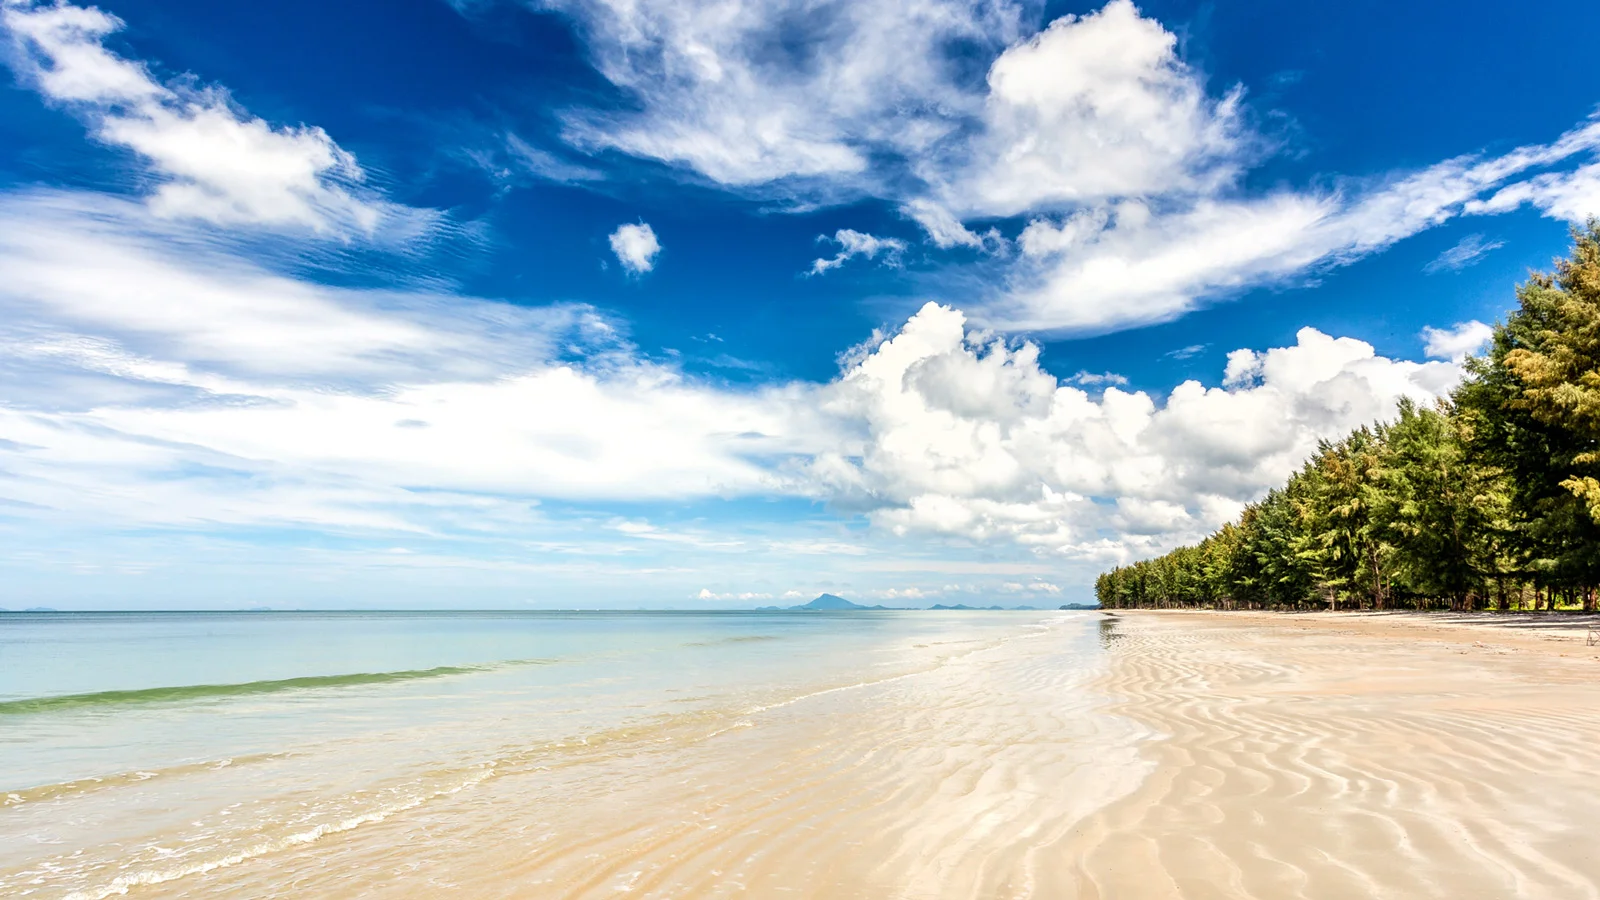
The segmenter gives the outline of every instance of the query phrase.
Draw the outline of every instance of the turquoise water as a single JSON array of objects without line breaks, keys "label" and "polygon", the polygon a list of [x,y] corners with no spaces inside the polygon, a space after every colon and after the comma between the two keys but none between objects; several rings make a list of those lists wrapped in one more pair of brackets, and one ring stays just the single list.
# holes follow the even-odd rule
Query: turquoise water
[{"label": "turquoise water", "polygon": [[744,613],[520,612],[0,613],[0,894],[25,884],[42,885],[40,895],[105,896],[108,872],[151,871],[192,854],[194,870],[281,843],[382,819],[495,776],[565,764],[586,754],[626,754],[672,742],[690,743],[750,724],[750,715],[806,697],[929,670],[944,659],[1026,633],[1051,614],[954,612]]},{"label": "turquoise water", "polygon": [[772,693],[831,673],[843,661],[875,655],[947,632],[953,616],[976,638],[1017,627],[1017,614],[988,617],[920,612],[821,613],[535,612],[8,613],[0,616],[0,788],[11,791],[143,768],[280,750],[298,742],[409,727],[517,716],[519,732],[575,733],[669,706],[738,708],[770,700]]}]

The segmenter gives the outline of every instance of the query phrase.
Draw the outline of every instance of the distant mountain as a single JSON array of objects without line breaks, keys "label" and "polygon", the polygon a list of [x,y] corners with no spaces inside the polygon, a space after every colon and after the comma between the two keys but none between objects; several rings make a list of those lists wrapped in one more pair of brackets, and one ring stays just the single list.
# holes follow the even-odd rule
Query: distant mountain
[{"label": "distant mountain", "polygon": [[841,597],[828,593],[823,593],[813,600],[803,605],[795,606],[790,609],[809,610],[850,610],[876,608],[882,607],[869,607],[858,604]]},{"label": "distant mountain", "polygon": [[1063,610],[1097,610],[1101,607],[1097,604],[1068,603],[1057,608]]},{"label": "distant mountain", "polygon": [[47,607],[30,607],[21,611],[30,613],[49,612],[58,612],[58,609]]},{"label": "distant mountain", "polygon": [[[898,607],[887,607],[880,605],[869,606],[856,603],[829,593],[824,593],[806,604],[788,607],[768,606],[758,607],[756,611],[837,611],[905,609]],[[1038,607],[1024,605],[1010,607],[996,606],[978,607],[961,604],[949,605],[937,604],[925,609],[949,611],[1038,611]],[[1065,609],[1094,609],[1099,607],[1091,606],[1068,605],[1060,608]]]},{"label": "distant mountain", "polygon": [[773,606],[759,607],[757,611],[783,611],[787,610],[806,611],[882,610],[888,608],[880,605],[868,606],[858,604],[833,594],[824,593],[806,604],[788,607],[779,607]]}]

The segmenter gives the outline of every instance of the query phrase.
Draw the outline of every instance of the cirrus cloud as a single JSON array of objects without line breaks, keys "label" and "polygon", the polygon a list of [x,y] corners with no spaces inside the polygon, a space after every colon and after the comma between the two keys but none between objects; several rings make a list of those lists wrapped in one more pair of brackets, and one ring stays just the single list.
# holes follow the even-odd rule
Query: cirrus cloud
[{"label": "cirrus cloud", "polygon": [[362,186],[366,176],[354,157],[316,126],[274,126],[241,110],[222,87],[196,87],[187,81],[159,82],[144,63],[127,59],[106,48],[104,41],[124,26],[121,20],[94,7],[9,0],[0,8],[0,24],[13,45],[12,64],[43,96],[84,118],[98,141],[135,152],[160,179],[148,202],[158,215],[224,224],[299,228],[321,233],[374,235],[382,228],[398,228],[408,233],[427,226],[437,215],[389,204]]}]

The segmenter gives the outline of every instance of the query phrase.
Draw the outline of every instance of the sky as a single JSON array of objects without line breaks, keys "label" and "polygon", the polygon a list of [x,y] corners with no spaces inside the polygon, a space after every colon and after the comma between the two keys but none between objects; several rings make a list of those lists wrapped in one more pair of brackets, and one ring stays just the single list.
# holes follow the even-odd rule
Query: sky
[{"label": "sky", "polygon": [[1198,539],[1283,480],[1321,440],[1450,392],[1527,275],[1566,251],[1571,226],[1600,211],[1600,96],[1590,64],[1600,5],[1384,4],[1045,3],[996,0],[344,0],[250,4],[117,0],[99,5],[0,0],[0,579],[0,607],[81,609],[292,608],[734,608],[802,602],[826,590],[864,603],[1052,606],[1089,600],[1096,572]]}]

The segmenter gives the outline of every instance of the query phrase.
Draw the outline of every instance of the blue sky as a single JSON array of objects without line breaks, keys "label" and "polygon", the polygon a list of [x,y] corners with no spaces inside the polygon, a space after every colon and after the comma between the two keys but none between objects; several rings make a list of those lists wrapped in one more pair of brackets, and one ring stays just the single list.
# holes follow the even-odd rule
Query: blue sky
[{"label": "blue sky", "polygon": [[1069,4],[760,0],[209,4],[131,0],[90,7],[7,0],[0,11],[9,75],[0,108],[0,606],[80,608],[411,606],[741,607],[805,599],[825,590],[872,602],[1051,604],[1086,598],[1095,571],[1198,538],[1283,478],[1319,439],[1449,390],[1526,273],[1564,250],[1569,225],[1600,209],[1600,100],[1586,63],[1600,13],[1592,4],[1457,5],[1445,19],[1421,4]]}]

